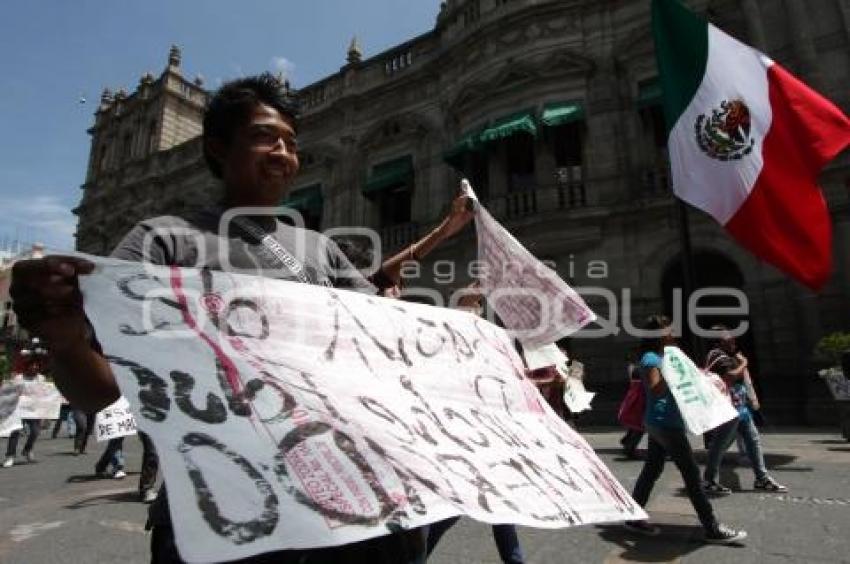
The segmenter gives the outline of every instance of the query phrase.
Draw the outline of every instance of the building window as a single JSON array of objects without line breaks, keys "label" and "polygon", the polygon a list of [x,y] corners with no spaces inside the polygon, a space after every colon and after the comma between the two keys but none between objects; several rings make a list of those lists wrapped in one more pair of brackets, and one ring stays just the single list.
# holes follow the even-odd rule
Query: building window
[{"label": "building window", "polygon": [[646,108],[642,109],[640,113],[646,140],[650,142],[652,147],[657,150],[662,149],[667,150],[665,120],[662,107],[659,105],[654,105]]},{"label": "building window", "polygon": [[392,75],[409,67],[413,64],[413,55],[411,50],[397,53],[385,62],[385,75]]},{"label": "building window", "polygon": [[149,123],[148,136],[148,140],[147,149],[148,153],[153,153],[158,149],[157,142],[157,123],[154,119]]},{"label": "building window", "polygon": [[638,95],[636,101],[642,128],[642,146],[646,148],[644,153],[647,165],[643,173],[642,180],[644,189],[650,192],[666,192],[669,187],[669,162],[667,146],[667,135],[664,115],[662,107],[662,93],[660,85],[657,79],[649,79],[639,82],[638,87]]},{"label": "building window", "polygon": [[412,217],[412,191],[414,180],[413,162],[411,156],[406,156],[382,163],[374,166],[364,189],[364,194],[368,199],[372,200],[377,208],[381,227],[388,227],[410,222]]},{"label": "building window", "polygon": [[586,197],[582,166],[583,162],[582,139],[583,126],[581,122],[574,122],[552,128],[551,132],[554,157],[556,167],[555,179],[559,192],[559,204],[563,207],[569,205],[570,207],[586,205]]},{"label": "building window", "polygon": [[504,143],[506,170],[508,182],[508,191],[513,192],[535,189],[535,155],[534,146],[535,138],[530,135],[519,134],[508,137]]},{"label": "building window", "polygon": [[651,192],[665,192],[669,186],[669,161],[666,134],[665,121],[662,108],[659,104],[643,108],[640,112],[643,133],[644,145],[648,150],[646,157],[648,161],[648,166],[644,172],[643,179],[644,188]]},{"label": "building window", "polygon": [[401,132],[401,125],[399,121],[393,120],[382,123],[381,129],[381,135],[385,138],[390,138],[399,135]]},{"label": "building window", "polygon": [[462,14],[462,21],[464,26],[468,26],[477,22],[480,18],[480,0],[471,0],[463,11]]},{"label": "building window", "polygon": [[553,148],[556,166],[576,166],[582,164],[582,127],[581,122],[574,122],[552,128],[552,132]]},{"label": "building window", "polygon": [[378,197],[379,215],[379,219],[381,227],[387,227],[407,223],[411,221],[412,194],[409,185],[405,184],[382,191]]},{"label": "building window", "polygon": [[[301,214],[306,228],[313,230],[319,230],[321,225],[324,204],[323,200],[321,184],[314,184],[309,186],[293,190],[282,203],[282,205],[296,211]],[[282,219],[286,220],[289,216],[284,215]]]}]

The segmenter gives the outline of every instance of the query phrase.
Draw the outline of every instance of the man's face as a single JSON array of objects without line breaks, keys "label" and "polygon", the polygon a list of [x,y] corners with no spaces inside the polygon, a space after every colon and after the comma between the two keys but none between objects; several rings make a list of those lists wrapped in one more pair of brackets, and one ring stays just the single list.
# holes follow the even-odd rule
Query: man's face
[{"label": "man's face", "polygon": [[39,371],[40,367],[40,363],[36,360],[32,359],[34,360],[29,360],[26,364],[24,368],[24,373],[29,376],[35,376]]},{"label": "man's face", "polygon": [[240,205],[271,206],[279,205],[299,169],[296,134],[292,123],[272,107],[258,102],[241,126],[237,128],[229,145],[220,151],[223,176],[227,194],[230,200]]}]

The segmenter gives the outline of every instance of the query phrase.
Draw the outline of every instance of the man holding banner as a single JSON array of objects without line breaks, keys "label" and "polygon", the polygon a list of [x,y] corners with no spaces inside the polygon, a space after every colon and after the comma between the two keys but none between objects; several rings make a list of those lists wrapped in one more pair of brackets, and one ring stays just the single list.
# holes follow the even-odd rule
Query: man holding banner
[{"label": "man holding banner", "polygon": [[[204,120],[204,155],[213,174],[225,183],[225,200],[220,207],[186,218],[162,217],[140,223],[126,237],[113,254],[116,258],[157,264],[243,272],[309,284],[357,289],[375,294],[375,287],[358,273],[333,242],[318,233],[282,224],[276,217],[281,202],[298,170],[296,131],[297,100],[276,78],[266,74],[226,83],[210,101]],[[83,308],[77,275],[92,273],[92,263],[74,257],[50,257],[35,261],[21,261],[15,264],[12,291],[16,311],[23,325],[45,337],[55,354],[57,380],[71,403],[88,411],[97,411],[116,400],[119,394],[111,369],[92,333]],[[425,537],[423,531],[416,529],[333,548],[275,553],[239,562],[356,562],[425,562]],[[397,283],[402,258],[418,259],[438,242],[460,230],[472,217],[461,200],[440,227],[410,249],[408,257],[394,256],[378,278],[388,286]],[[152,506],[149,522],[153,527],[152,548],[153,562],[183,562],[177,550],[165,495]],[[229,225],[221,220],[234,208],[250,208],[255,215],[237,215]]]}]

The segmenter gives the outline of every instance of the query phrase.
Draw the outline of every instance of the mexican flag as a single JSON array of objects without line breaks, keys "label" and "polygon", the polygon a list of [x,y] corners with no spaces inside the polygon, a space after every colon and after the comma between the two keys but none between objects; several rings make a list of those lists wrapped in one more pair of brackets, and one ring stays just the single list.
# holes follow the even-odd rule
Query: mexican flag
[{"label": "mexican flag", "polygon": [[850,143],[850,121],[837,107],[761,53],[727,35],[674,0],[652,0],[653,31],[664,102],[674,192],[685,201],[713,216],[743,247],[815,290],[825,285],[832,271],[831,226],[827,204],[815,181],[822,167]]}]

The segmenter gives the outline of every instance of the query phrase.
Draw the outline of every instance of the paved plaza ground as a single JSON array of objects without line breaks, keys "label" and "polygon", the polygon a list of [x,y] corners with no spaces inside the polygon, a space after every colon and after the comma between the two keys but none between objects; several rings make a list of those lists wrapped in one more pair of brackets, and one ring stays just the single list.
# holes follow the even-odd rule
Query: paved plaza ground
[{"label": "paved plaza ground", "polygon": [[[672,464],[668,464],[650,503],[649,512],[662,529],[661,536],[649,539],[632,535],[618,525],[591,526],[553,531],[520,529],[520,535],[527,562],[540,564],[561,563],[676,562],[710,564],[850,562],[850,444],[841,438],[837,430],[768,430],[763,436],[769,465],[776,479],[789,487],[790,493],[778,495],[752,491],[752,470],[732,464],[722,467],[721,481],[740,492],[715,501],[716,511],[725,522],[745,528],[751,534],[741,547],[706,546],[700,542],[701,531],[692,509],[681,488],[681,479]],[[0,564],[115,563],[133,564],[147,562],[149,536],[143,530],[147,506],[138,503],[136,493],[138,474],[132,471],[124,481],[95,479],[91,474],[102,444],[92,444],[88,456],[71,456],[71,441],[62,435],[60,439],[41,438],[37,444],[38,462],[0,470]],[[446,534],[429,563],[434,564],[499,563],[489,526],[465,519]],[[631,489],[643,463],[622,459],[617,441],[621,432],[613,428],[581,431],[625,486]],[[128,470],[139,469],[141,446],[137,439],[127,439]]]}]

